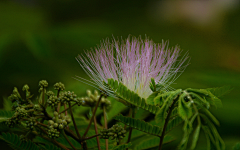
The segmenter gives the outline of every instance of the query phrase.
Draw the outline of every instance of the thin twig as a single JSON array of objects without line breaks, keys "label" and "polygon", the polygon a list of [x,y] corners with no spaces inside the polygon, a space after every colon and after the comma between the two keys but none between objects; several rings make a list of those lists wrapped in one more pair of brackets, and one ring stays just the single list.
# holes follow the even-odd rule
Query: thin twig
[{"label": "thin twig", "polygon": [[[133,128],[131,126],[129,129],[129,133],[127,143],[129,143],[131,139],[132,132]],[[135,106],[133,106],[129,109],[133,109],[131,110],[132,114],[132,118],[135,118]],[[128,150],[128,149],[129,148],[125,149]]]},{"label": "thin twig", "polygon": [[[98,134],[97,124],[96,117],[95,115],[93,120],[94,120],[95,133]],[[98,150],[101,150],[100,145],[99,137],[97,135],[96,137],[98,148]]]},{"label": "thin twig", "polygon": [[77,150],[68,138],[64,131],[65,130],[61,130],[61,134],[62,133],[64,137],[70,145],[74,150]]},{"label": "thin twig", "polygon": [[[52,139],[50,140],[55,143],[57,145],[63,149],[68,150],[69,150],[69,149],[60,143],[59,144],[56,140]],[[47,135],[49,134],[43,129],[39,126],[36,126],[41,130]]]},{"label": "thin twig", "polygon": [[165,133],[168,123],[170,119],[171,113],[174,107],[174,105],[176,101],[179,97],[179,94],[173,101],[173,102],[169,108],[169,110],[166,118],[165,121],[162,133],[160,137],[160,142],[158,150],[161,150],[163,144],[163,140],[165,135]]},{"label": "thin twig", "polygon": [[96,112],[99,104],[103,95],[101,94],[94,109],[93,113],[87,128],[83,136],[83,138],[86,137],[87,134],[89,130],[93,120]]},{"label": "thin twig", "polygon": [[75,121],[71,107],[71,103],[69,101],[69,108],[71,116],[74,126],[76,132],[79,139],[81,139],[81,136],[79,132]]},{"label": "thin twig", "polygon": [[80,140],[77,136],[77,135],[73,133],[73,131],[68,129],[64,129],[66,135],[70,136],[75,140],[80,142]]},{"label": "thin twig", "polygon": [[100,135],[101,134],[97,134],[89,137],[84,138],[83,140],[87,140],[91,139]]},{"label": "thin twig", "polygon": [[[104,125],[105,129],[108,129],[108,127],[107,124],[108,126],[107,122],[106,109],[106,108],[107,107],[103,106],[104,120]],[[108,139],[105,139],[105,144],[106,150],[108,150]]]},{"label": "thin twig", "polygon": [[[64,109],[64,110],[59,113],[60,114],[68,110],[69,108],[70,107]],[[72,107],[78,104],[76,103],[72,105]]]}]

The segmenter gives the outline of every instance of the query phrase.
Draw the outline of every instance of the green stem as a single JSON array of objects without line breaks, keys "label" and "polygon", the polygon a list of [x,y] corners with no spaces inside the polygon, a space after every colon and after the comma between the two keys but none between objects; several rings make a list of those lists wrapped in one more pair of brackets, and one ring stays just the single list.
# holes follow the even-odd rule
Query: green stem
[{"label": "green stem", "polygon": [[61,134],[62,133],[64,137],[70,145],[74,150],[77,150],[68,138],[64,131],[65,130],[61,130]]},{"label": "green stem", "polygon": [[[94,121],[95,132],[96,134],[97,135],[98,135],[98,131],[97,126],[96,116],[95,115],[93,119]],[[101,150],[100,145],[99,137],[97,136],[96,136],[97,144],[98,146],[98,150]]]},{"label": "green stem", "polygon": [[76,132],[79,139],[81,139],[81,137],[76,124],[73,114],[71,107],[71,103],[69,101],[69,108],[71,116],[74,126]]},{"label": "green stem", "polygon": [[160,137],[160,142],[158,150],[161,150],[162,149],[163,141],[165,134],[165,132],[167,128],[168,123],[170,119],[171,114],[174,107],[174,105],[176,101],[179,97],[179,94],[173,101],[173,102],[169,108],[169,110],[166,118],[165,121],[162,133]]},{"label": "green stem", "polygon": [[[58,103],[58,105],[55,109],[55,111],[59,112],[59,111],[61,104],[62,103]],[[57,92],[57,98],[59,98],[60,92],[60,88]]]},{"label": "green stem", "polygon": [[[104,120],[104,125],[105,129],[108,129],[108,127],[107,124],[108,126],[107,122],[106,109],[105,105],[103,106]],[[106,150],[108,150],[108,139],[105,139],[105,144]]]},{"label": "green stem", "polygon": [[43,88],[42,97],[42,104],[44,107],[45,99],[45,92],[46,88]]},{"label": "green stem", "polygon": [[89,130],[93,120],[96,112],[99,104],[103,95],[101,94],[94,109],[92,116],[90,120],[87,128],[83,136],[83,138],[85,138]]}]

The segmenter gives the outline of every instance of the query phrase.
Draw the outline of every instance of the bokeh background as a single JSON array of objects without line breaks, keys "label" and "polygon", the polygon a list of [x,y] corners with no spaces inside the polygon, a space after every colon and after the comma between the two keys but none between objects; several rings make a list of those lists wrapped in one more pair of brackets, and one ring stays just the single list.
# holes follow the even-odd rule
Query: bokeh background
[{"label": "bokeh background", "polygon": [[[1,100],[11,94],[13,87],[21,88],[26,83],[30,86],[31,92],[37,95],[39,80],[46,79],[51,86],[56,82],[62,81],[69,90],[73,90],[79,95],[84,95],[86,89],[91,87],[72,78],[76,75],[88,78],[79,65],[75,58],[79,54],[96,46],[105,38],[115,36],[126,38],[130,34],[134,36],[149,36],[154,42],[158,43],[163,40],[169,40],[171,46],[179,45],[184,53],[188,51],[191,58],[190,64],[185,71],[176,81],[177,84],[171,85],[175,88],[202,88],[217,87],[225,85],[229,85],[234,88],[230,93],[222,97],[223,103],[223,108],[212,109],[213,113],[222,124],[218,128],[219,132],[226,144],[226,150],[231,149],[234,144],[240,141],[240,61],[240,0],[160,0],[162,1],[142,0],[135,1],[123,0],[119,1],[115,0],[88,0],[90,1],[79,0],[0,0],[0,90]],[[197,150],[204,149],[205,145],[204,136],[201,135]],[[0,107],[4,107],[2,101]]]}]

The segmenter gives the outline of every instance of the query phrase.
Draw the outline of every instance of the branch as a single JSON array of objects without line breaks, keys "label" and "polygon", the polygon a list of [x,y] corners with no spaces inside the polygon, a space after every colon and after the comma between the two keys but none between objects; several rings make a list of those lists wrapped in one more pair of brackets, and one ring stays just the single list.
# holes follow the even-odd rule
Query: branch
[{"label": "branch", "polygon": [[[131,139],[131,136],[133,128],[131,126],[129,129],[129,133],[127,143],[129,143]],[[132,113],[132,118],[135,118],[135,106],[133,106],[129,109],[132,109],[130,110]],[[129,148],[125,149],[128,150],[128,149]]]},{"label": "branch", "polygon": [[77,150],[68,138],[64,131],[65,130],[61,130],[61,134],[62,133],[64,137],[70,145],[74,150]]},{"label": "branch", "polygon": [[160,142],[158,150],[161,150],[163,142],[164,136],[165,136],[165,132],[167,127],[168,122],[169,122],[172,111],[174,107],[174,105],[176,101],[179,97],[179,94],[173,101],[173,102],[169,108],[169,110],[166,118],[165,121],[162,133],[160,137]]},{"label": "branch", "polygon": [[73,120],[74,127],[76,132],[79,139],[81,139],[81,136],[79,132],[74,118],[71,107],[71,103],[69,101],[69,108],[72,120]]},{"label": "branch", "polygon": [[[98,134],[97,124],[96,117],[95,115],[93,120],[94,120],[95,133]],[[98,148],[98,150],[101,150],[100,145],[99,137],[97,135],[96,137]]]},{"label": "branch", "polygon": [[[105,129],[108,129],[108,127],[107,124],[108,126],[107,122],[106,109],[105,105],[103,106],[104,120],[104,125]],[[108,150],[108,139],[105,139],[105,142],[106,150]]]},{"label": "branch", "polygon": [[91,118],[87,128],[83,136],[83,138],[86,137],[87,134],[89,130],[93,120],[96,112],[99,104],[103,95],[101,94],[94,109],[93,114]]}]

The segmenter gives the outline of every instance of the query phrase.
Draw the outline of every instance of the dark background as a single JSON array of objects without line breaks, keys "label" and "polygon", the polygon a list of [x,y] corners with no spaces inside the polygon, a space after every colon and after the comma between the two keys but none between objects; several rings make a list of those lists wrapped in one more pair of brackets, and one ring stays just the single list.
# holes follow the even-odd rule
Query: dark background
[{"label": "dark background", "polygon": [[[62,81],[69,90],[74,90],[79,95],[83,95],[89,86],[79,82],[72,78],[76,75],[88,78],[75,59],[76,56],[84,51],[96,46],[102,39],[120,36],[125,38],[130,34],[134,36],[149,36],[154,42],[158,43],[163,40],[169,40],[171,46],[178,44],[182,49],[184,53],[188,51],[191,58],[191,63],[172,87],[177,88],[202,88],[217,87],[225,85],[231,85],[235,89],[222,98],[224,108],[212,109],[213,112],[220,121],[221,125],[218,129],[222,137],[226,144],[226,149],[230,149],[236,142],[240,141],[240,98],[240,27],[240,2],[237,0],[220,0],[216,1],[204,0],[188,0],[182,1],[176,0],[146,1],[141,0],[135,1],[123,0],[119,1],[115,0],[110,1],[104,0],[91,0],[87,1],[81,0],[6,0],[1,0],[0,5],[0,89],[1,100],[10,95],[14,86],[21,89],[23,85],[27,83],[30,87],[32,93],[37,94],[39,80],[46,79],[51,86],[56,82]],[[198,147],[198,149],[204,149],[204,136],[201,136]],[[0,107],[4,107],[1,102]]]}]

